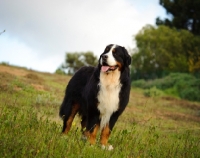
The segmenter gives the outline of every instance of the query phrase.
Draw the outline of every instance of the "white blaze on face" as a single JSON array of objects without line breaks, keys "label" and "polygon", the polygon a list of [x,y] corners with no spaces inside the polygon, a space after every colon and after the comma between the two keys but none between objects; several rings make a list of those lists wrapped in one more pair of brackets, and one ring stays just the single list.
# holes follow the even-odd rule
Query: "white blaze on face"
[{"label": "white blaze on face", "polygon": [[117,64],[115,59],[113,55],[113,49],[116,48],[116,45],[113,45],[113,46],[108,53],[105,54],[108,56],[107,60],[107,64],[110,66],[115,66]]},{"label": "white blaze on face", "polygon": [[[116,45],[113,45],[108,53],[103,54],[108,56],[107,60],[107,64],[110,66],[114,66],[117,65],[117,64],[112,52],[113,52],[113,49],[116,48]],[[100,63],[102,66],[103,62],[102,59],[101,57]]]}]

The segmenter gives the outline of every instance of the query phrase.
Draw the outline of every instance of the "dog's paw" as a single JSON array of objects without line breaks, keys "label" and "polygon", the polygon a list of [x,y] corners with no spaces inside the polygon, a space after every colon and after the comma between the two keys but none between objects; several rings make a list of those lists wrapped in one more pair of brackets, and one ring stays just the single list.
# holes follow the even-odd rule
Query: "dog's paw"
[{"label": "dog's paw", "polygon": [[109,150],[110,151],[114,149],[112,145],[106,145],[108,146],[103,145],[100,147],[104,150]]},{"label": "dog's paw", "polygon": [[83,135],[81,136],[81,140],[86,141],[87,140],[87,136]]}]

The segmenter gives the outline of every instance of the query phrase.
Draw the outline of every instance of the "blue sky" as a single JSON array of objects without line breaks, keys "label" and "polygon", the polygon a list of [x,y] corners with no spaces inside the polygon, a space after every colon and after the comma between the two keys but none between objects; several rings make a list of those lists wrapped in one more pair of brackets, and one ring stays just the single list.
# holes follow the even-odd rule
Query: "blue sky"
[{"label": "blue sky", "polygon": [[36,0],[32,1],[22,0],[6,0],[0,2],[0,32],[6,29],[6,32],[0,35],[0,62],[8,62],[9,64],[21,66],[40,71],[53,72],[64,62],[65,54],[67,52],[93,51],[98,58],[106,46],[111,43],[118,44],[130,48],[134,48],[135,46],[133,38],[144,25],[149,24],[155,25],[155,20],[159,15],[161,18],[166,17],[165,10],[159,4],[159,0],[108,0],[88,0],[84,1],[80,0]]}]

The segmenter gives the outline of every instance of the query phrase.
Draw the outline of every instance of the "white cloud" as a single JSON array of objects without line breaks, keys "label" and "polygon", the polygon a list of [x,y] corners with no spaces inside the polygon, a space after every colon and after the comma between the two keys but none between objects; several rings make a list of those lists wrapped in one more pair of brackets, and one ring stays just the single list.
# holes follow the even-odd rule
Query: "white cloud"
[{"label": "white cloud", "polygon": [[[12,64],[18,64],[42,71],[48,71],[52,72],[64,61],[65,52],[84,51],[91,50],[97,55],[99,55],[107,44],[114,43],[126,46],[133,47],[133,39],[132,35],[135,35],[146,23],[155,24],[155,19],[158,15],[158,9],[153,6],[158,6],[158,2],[156,0],[152,0],[144,2],[137,0],[133,1],[123,0],[113,0],[109,1],[105,0],[89,0],[85,1],[77,0],[45,0],[41,1],[37,0],[33,1],[19,0],[8,0],[6,1],[2,1],[0,7],[0,31],[6,29],[6,32],[0,36],[0,44],[4,44],[0,48],[0,60],[4,61],[8,60]],[[23,59],[17,59],[16,56],[23,56]]]}]

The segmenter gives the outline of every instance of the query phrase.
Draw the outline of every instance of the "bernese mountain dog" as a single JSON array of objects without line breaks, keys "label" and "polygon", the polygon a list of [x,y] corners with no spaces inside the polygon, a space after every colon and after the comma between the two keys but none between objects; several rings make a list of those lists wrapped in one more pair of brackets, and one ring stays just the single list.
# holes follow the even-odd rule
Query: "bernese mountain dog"
[{"label": "bernese mountain dog", "polygon": [[100,55],[99,62],[97,67],[93,67],[89,66],[80,68],[74,75],[69,82],[66,88],[65,95],[63,101],[61,105],[59,114],[63,121],[63,127],[62,132],[66,134],[70,129],[73,120],[76,114],[78,113],[82,119],[81,124],[84,137],[88,139],[91,144],[95,144],[97,133],[99,129],[101,132],[100,141],[102,148],[106,148],[111,151],[114,148],[110,145],[108,145],[108,139],[115,124],[119,117],[122,113],[127,105],[129,100],[130,88],[130,71],[129,66],[131,63],[131,58],[127,51],[124,47],[117,45],[110,44],[105,48],[104,52]]}]

